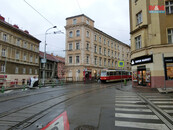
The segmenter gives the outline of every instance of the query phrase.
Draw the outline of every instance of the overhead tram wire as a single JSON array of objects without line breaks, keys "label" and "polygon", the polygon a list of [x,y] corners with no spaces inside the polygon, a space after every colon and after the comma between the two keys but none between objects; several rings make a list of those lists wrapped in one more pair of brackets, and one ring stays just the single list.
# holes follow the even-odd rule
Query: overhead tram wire
[{"label": "overhead tram wire", "polygon": [[81,14],[83,14],[82,10],[78,1],[79,0],[76,0],[77,3],[80,10]]}]

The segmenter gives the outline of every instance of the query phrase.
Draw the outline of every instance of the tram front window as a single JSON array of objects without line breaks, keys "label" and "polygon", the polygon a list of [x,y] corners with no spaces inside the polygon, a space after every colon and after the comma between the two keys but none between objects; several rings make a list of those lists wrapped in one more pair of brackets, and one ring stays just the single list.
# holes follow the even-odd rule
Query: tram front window
[{"label": "tram front window", "polygon": [[107,75],[106,71],[102,71],[101,74],[101,76],[107,76]]}]

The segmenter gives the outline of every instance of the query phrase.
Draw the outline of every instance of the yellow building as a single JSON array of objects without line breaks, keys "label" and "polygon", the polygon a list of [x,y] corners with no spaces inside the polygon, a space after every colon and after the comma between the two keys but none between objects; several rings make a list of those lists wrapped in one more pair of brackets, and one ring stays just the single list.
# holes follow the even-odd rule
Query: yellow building
[{"label": "yellow building", "polygon": [[133,76],[133,86],[149,86],[153,88],[164,87],[164,86],[169,87],[173,87],[173,1],[171,0],[129,0],[130,8],[130,23],[131,45],[131,61]]},{"label": "yellow building", "polygon": [[2,82],[4,78],[8,82],[4,84],[7,85],[11,85],[15,82],[19,84],[26,83],[28,78],[35,76],[38,77],[39,71],[39,45],[40,41],[31,35],[29,33],[27,30],[24,31],[20,29],[17,25],[12,25],[6,22],[4,17],[0,16],[0,82]]},{"label": "yellow building", "polygon": [[83,14],[81,15],[66,18],[66,27],[65,25],[66,31],[66,59],[65,63],[66,69],[66,77],[72,77],[74,82],[75,81],[81,81],[85,78],[86,79],[96,78],[100,75],[101,69],[121,69],[119,68],[118,67],[118,61],[121,60],[125,62],[125,67],[122,69],[126,70],[130,70],[130,46],[129,46],[118,40],[105,33],[94,27],[94,21],[88,17]]}]

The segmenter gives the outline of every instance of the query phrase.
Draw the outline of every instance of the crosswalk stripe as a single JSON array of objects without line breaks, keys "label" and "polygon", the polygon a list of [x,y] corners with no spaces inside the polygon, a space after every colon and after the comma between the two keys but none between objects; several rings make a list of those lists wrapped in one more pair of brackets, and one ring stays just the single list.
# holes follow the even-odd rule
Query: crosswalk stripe
[{"label": "crosswalk stripe", "polygon": [[115,96],[116,98],[120,97],[121,98],[137,98],[139,96]]},{"label": "crosswalk stripe", "polygon": [[129,114],[119,113],[115,113],[115,117],[124,118],[132,118],[145,119],[160,119],[158,117],[154,115],[150,115],[138,114]]},{"label": "crosswalk stripe", "polygon": [[146,123],[133,122],[121,121],[115,121],[115,126],[124,127],[130,127],[137,128],[150,129],[165,130],[169,130],[169,128],[164,124],[160,124]]},{"label": "crosswalk stripe", "polygon": [[167,113],[173,113],[173,110],[162,110],[165,111]]},{"label": "crosswalk stripe", "polygon": [[154,101],[151,103],[158,104],[173,104],[173,101]]},{"label": "crosswalk stripe", "polygon": [[141,103],[141,101],[114,101],[117,103]]},{"label": "crosswalk stripe", "polygon": [[148,99],[151,101],[173,101],[173,98],[158,98],[156,99]]},{"label": "crosswalk stripe", "polygon": [[145,109],[137,108],[139,109],[135,108],[134,109],[120,108],[115,108],[115,111],[127,111],[140,112],[153,112],[149,109]]},{"label": "crosswalk stripe", "polygon": [[141,100],[138,98],[115,98],[115,100]]},{"label": "crosswalk stripe", "polygon": [[163,108],[173,108],[173,105],[157,105],[158,107]]},{"label": "crosswalk stripe", "polygon": [[142,105],[130,104],[115,104],[115,106],[117,106],[121,107],[119,106],[124,107],[146,107],[146,105]]}]

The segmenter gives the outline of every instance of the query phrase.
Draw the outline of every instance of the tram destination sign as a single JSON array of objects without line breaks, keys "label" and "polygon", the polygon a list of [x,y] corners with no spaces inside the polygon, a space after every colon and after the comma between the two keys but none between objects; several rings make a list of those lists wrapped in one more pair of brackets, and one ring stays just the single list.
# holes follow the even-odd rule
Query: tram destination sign
[{"label": "tram destination sign", "polygon": [[152,63],[153,61],[153,55],[145,55],[147,56],[143,56],[135,58],[131,60],[131,64],[132,66],[135,65],[148,63]]}]

